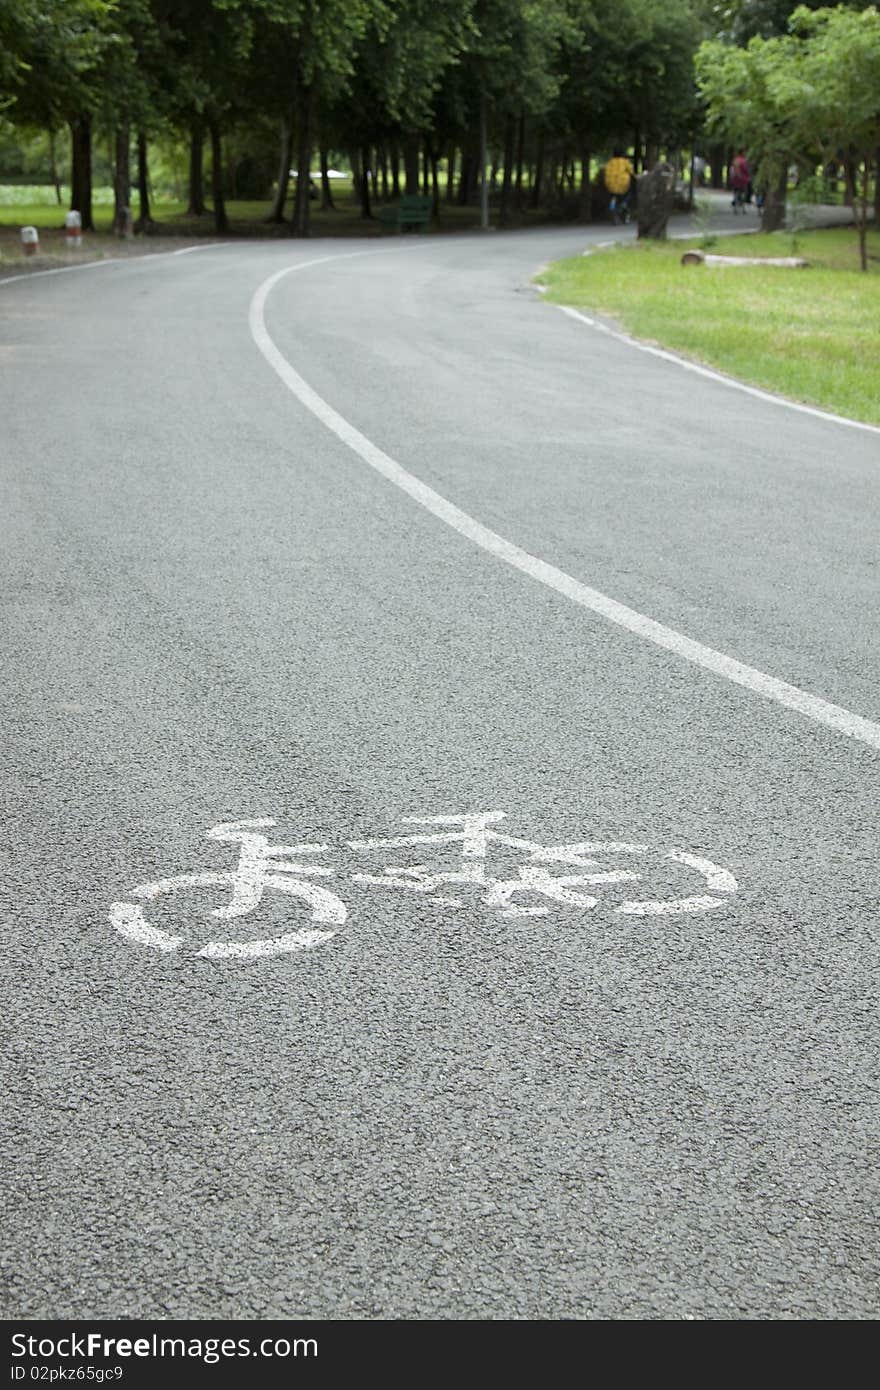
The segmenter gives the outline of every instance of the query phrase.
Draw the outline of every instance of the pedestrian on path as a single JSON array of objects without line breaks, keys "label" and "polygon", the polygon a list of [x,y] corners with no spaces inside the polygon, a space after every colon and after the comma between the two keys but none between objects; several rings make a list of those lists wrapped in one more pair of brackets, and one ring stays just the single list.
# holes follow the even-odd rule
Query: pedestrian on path
[{"label": "pedestrian on path", "polygon": [[610,195],[609,209],[615,223],[628,220],[630,210],[631,196],[634,174],[634,166],[621,147],[616,147],[610,160],[606,163],[603,173],[605,186]]},{"label": "pedestrian on path", "polygon": [[730,184],[733,195],[732,202],[732,207],[735,213],[744,207],[751,179],[751,170],[744,150],[740,149],[735,156],[730,167]]}]

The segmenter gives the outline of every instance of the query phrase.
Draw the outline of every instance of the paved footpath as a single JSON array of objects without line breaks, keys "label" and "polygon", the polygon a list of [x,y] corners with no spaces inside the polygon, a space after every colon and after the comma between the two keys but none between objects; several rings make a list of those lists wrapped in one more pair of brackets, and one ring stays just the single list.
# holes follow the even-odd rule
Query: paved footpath
[{"label": "paved footpath", "polygon": [[4,734],[1,1018],[5,1036],[1,1270],[6,1317],[863,1318],[877,1316],[877,786],[880,728],[877,556],[880,436],[746,396],[572,321],[529,288],[535,267],[609,235],[599,228],[440,239],[224,246],[17,282],[0,288],[4,452],[0,481]]}]

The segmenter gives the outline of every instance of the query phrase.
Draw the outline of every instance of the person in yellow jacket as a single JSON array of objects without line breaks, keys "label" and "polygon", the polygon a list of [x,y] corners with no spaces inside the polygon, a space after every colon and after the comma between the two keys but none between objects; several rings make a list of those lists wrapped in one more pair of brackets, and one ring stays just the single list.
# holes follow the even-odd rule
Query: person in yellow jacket
[{"label": "person in yellow jacket", "polygon": [[615,223],[627,220],[629,215],[633,182],[635,174],[633,165],[622,148],[615,147],[612,158],[606,163],[604,170],[604,181],[606,189],[611,195],[609,207]]}]

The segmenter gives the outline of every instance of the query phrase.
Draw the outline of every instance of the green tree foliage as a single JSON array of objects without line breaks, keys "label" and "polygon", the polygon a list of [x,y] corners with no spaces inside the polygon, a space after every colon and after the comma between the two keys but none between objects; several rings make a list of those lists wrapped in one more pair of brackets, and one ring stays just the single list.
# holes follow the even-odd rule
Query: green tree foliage
[{"label": "green tree foliage", "polygon": [[102,54],[115,41],[112,0],[0,0],[0,109],[5,109],[9,118],[21,123],[55,128],[86,101],[95,88]]},{"label": "green tree foliage", "polygon": [[[718,38],[743,47],[754,37],[769,38],[785,34],[788,28],[788,19],[794,7],[792,0],[713,0],[708,9],[708,16],[711,27]],[[821,0],[815,0],[816,5],[821,4]]]},{"label": "green tree foliage", "polygon": [[871,168],[874,163],[876,178],[880,178],[880,13],[874,5],[860,12],[845,6],[813,10],[801,5],[790,17],[791,30],[798,47],[798,61],[778,74],[777,90],[779,106],[802,149],[818,151],[823,164],[842,151],[858,174],[853,199],[863,272],[868,269],[866,237]]},{"label": "green tree foliage", "polygon": [[747,146],[757,165],[757,179],[763,187],[773,186],[798,152],[796,135],[779,100],[778,76],[795,57],[796,42],[791,35],[766,39],[752,38],[746,47],[735,47],[716,40],[704,42],[696,54],[696,70],[699,89],[706,104],[709,131],[726,137],[738,145]]},{"label": "green tree foliage", "polygon": [[[114,143],[118,201],[127,199],[129,149],[137,135],[143,204],[147,137],[172,131],[190,145],[190,211],[203,212],[201,162],[206,139],[210,141],[215,220],[224,227],[224,138],[248,152],[256,185],[279,169],[274,216],[282,220],[290,166],[297,172],[292,232],[308,233],[309,177],[314,151],[351,159],[353,170],[381,167],[397,188],[401,155],[408,191],[417,191],[430,173],[437,198],[437,165],[443,156],[456,167],[458,199],[470,202],[478,192],[480,132],[485,128],[503,222],[521,207],[527,174],[532,204],[544,198],[591,216],[590,166],[616,142],[628,146],[644,164],[694,142],[705,108],[718,139],[746,141],[759,154],[764,178],[777,177],[791,159],[838,148],[864,172],[873,133],[871,101],[861,89],[876,84],[868,50],[873,8],[854,3],[832,12],[811,3],[799,9],[789,28],[789,0],[580,0],[0,0],[0,108],[7,123],[53,131],[68,123],[73,133],[74,199],[87,208],[91,131]],[[804,66],[806,55],[824,48],[838,64],[835,78]],[[365,217],[376,183],[357,180]],[[698,58],[699,90],[694,81],[694,48],[708,36]]]},{"label": "green tree foliage", "polygon": [[863,269],[867,269],[866,234],[868,190],[872,166],[880,141],[880,16],[875,6],[859,9],[843,5],[812,10],[802,5],[790,14],[787,33],[769,38],[752,37],[744,48],[713,41],[703,43],[696,57],[697,81],[706,104],[710,126],[748,147],[758,160],[757,177],[768,188],[776,187],[792,160],[812,168],[833,158],[843,158],[860,171],[861,195],[857,220]]}]

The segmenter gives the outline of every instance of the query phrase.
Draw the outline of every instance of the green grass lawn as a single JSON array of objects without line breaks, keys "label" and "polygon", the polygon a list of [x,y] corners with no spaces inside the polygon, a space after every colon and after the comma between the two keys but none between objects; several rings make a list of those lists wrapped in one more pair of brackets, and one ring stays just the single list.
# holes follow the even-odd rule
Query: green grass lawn
[{"label": "green grass lawn", "polygon": [[869,233],[870,270],[860,273],[855,230],[837,229],[799,232],[794,245],[791,232],[719,239],[710,252],[754,257],[800,255],[810,262],[808,270],[754,267],[681,266],[682,251],[701,242],[643,242],[557,262],[540,276],[549,300],[606,315],[636,337],[656,343],[763,388],[869,423],[880,424],[880,232]]},{"label": "green grass lawn", "polygon": [[[112,233],[113,196],[110,188],[99,187],[94,190],[93,205],[94,230],[84,234],[80,249],[69,249],[63,231],[70,190],[62,188],[63,203],[59,205],[51,186],[0,185],[0,276],[49,269],[111,257],[160,250],[163,238],[187,242],[217,239],[212,210],[199,218],[187,216],[185,203],[155,198],[150,209],[154,222],[150,237],[137,236],[122,244]],[[355,199],[350,179],[333,181],[334,209],[322,211],[317,201],[310,202],[310,235],[314,237],[389,237],[377,220],[363,220],[359,202]],[[230,237],[283,239],[291,235],[292,197],[286,203],[284,224],[267,223],[270,202],[227,200]],[[472,230],[479,226],[479,207],[450,205],[441,195],[440,216],[430,225],[430,235]],[[29,224],[40,230],[39,254],[26,259],[22,253],[18,229]],[[553,214],[544,209],[522,211],[516,225],[537,226],[552,220]],[[132,212],[137,216],[137,198]]]},{"label": "green grass lawn", "polygon": [[[69,190],[62,187],[64,202],[59,207],[52,187],[0,185],[0,228],[16,229],[30,224],[50,234],[63,227],[67,209]],[[336,207],[323,212],[317,200],[310,203],[310,229],[312,237],[382,235],[378,222],[364,222],[349,179],[333,181],[332,193]],[[158,235],[215,237],[213,213],[197,218],[187,217],[184,203],[159,198],[152,200],[151,211]],[[283,236],[289,232],[289,226],[267,224],[270,202],[230,200],[226,204],[231,236]],[[441,188],[440,216],[430,230],[442,232],[473,229],[479,226],[480,210],[474,205],[462,207],[446,202]],[[99,187],[94,190],[93,215],[96,236],[109,234],[112,228],[113,200],[111,188]],[[517,225],[541,225],[552,219],[550,213],[544,208],[522,210],[517,219]],[[288,222],[292,215],[293,196],[292,190],[284,211]],[[133,215],[137,217],[138,205],[133,197]]]},{"label": "green grass lawn", "polygon": [[[8,198],[9,193],[19,191],[0,187],[0,226],[13,227],[32,225],[41,230],[54,230],[62,227],[69,204],[66,188],[64,202],[59,207],[51,190],[46,190],[44,197],[26,201]],[[211,235],[214,231],[213,213],[208,213],[200,218],[186,217],[186,203],[165,199],[155,199],[151,205],[151,214],[162,230],[175,231],[179,228],[189,233]],[[227,201],[227,213],[233,228],[241,224],[261,224],[270,210],[269,202]],[[93,217],[96,233],[107,233],[112,229],[113,213],[112,197],[103,196],[109,191],[101,189],[93,200]],[[342,213],[357,213],[349,190],[343,201]],[[137,217],[137,199],[133,203],[133,215]],[[292,201],[286,207],[286,215],[290,216]],[[40,193],[38,189],[27,189],[27,193]]]}]

